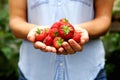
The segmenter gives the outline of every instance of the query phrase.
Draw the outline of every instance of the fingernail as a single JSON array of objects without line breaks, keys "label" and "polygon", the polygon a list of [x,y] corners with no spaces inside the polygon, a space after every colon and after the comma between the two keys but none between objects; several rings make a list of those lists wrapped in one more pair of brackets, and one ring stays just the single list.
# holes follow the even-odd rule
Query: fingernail
[{"label": "fingernail", "polygon": [[80,41],[82,42],[83,45],[85,42],[85,40]]},{"label": "fingernail", "polygon": [[66,42],[64,45],[66,48],[68,46]]}]

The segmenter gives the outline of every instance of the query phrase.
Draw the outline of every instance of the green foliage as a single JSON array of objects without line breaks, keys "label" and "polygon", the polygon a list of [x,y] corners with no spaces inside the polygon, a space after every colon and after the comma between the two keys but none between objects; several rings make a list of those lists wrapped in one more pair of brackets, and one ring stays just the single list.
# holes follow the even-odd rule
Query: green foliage
[{"label": "green foliage", "polygon": [[107,53],[112,53],[113,51],[120,50],[120,34],[118,33],[108,33],[101,39],[103,40],[106,52]]},{"label": "green foliage", "polygon": [[18,75],[17,74],[17,65],[18,59],[19,53],[18,55],[19,46],[21,42],[21,40],[15,39],[15,38],[12,33],[9,27],[9,19],[8,4],[6,3],[7,1],[8,0],[4,0],[0,1],[1,2],[5,3],[4,4],[4,6],[2,3],[2,7],[0,9],[0,80],[2,79],[3,80],[8,80],[8,78],[12,80],[14,80],[11,78],[15,77],[14,78],[16,77],[16,79]]},{"label": "green foliage", "polygon": [[120,80],[120,77],[118,73],[120,73],[120,34],[116,32],[117,33],[108,33],[104,36],[102,38],[105,48],[106,52],[106,69],[108,80]]}]

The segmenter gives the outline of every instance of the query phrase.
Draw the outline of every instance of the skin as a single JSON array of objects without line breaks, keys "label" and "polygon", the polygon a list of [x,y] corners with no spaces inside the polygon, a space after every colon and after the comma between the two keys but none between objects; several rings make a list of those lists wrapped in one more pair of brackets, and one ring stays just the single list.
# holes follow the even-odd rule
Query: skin
[{"label": "skin", "polygon": [[[89,38],[95,38],[99,37],[103,35],[108,31],[110,23],[111,23],[111,14],[114,1],[115,0],[95,0],[95,18],[93,20],[80,24],[75,24],[73,25],[77,31],[81,32],[82,34],[81,38],[80,43],[76,43],[73,39],[69,39],[68,42],[64,42],[62,45],[62,47],[57,50],[53,47],[49,46],[46,46],[44,43],[40,42],[35,42],[35,32],[38,27],[41,28],[43,27],[37,25],[28,23],[27,21],[27,17],[26,13],[27,9],[27,4],[26,0],[19,0],[13,1],[15,0],[9,0],[10,14],[10,27],[14,35],[18,38],[27,40],[33,43],[34,43],[34,47],[37,49],[39,49],[45,52],[52,52],[58,54],[65,54],[63,55],[74,54],[76,52],[82,51],[84,46],[89,40]],[[45,28],[49,28],[51,26],[44,26]],[[20,4],[17,4],[18,3]],[[73,46],[75,47],[72,47]]]}]

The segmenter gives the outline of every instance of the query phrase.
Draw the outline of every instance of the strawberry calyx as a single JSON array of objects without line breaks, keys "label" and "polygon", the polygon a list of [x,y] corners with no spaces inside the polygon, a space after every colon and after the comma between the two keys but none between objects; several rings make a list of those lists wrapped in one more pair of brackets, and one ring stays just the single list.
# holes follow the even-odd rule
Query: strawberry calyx
[{"label": "strawberry calyx", "polygon": [[57,41],[57,45],[60,46],[62,45],[63,41],[63,40],[60,36]]},{"label": "strawberry calyx", "polygon": [[59,37],[55,37],[53,41],[53,43],[54,47],[58,49],[59,48],[60,48],[64,40],[63,38]]},{"label": "strawberry calyx", "polygon": [[42,30],[41,32],[41,29],[37,28],[36,33],[37,34],[41,34]]},{"label": "strawberry calyx", "polygon": [[46,28],[44,29],[47,34],[49,32],[49,28]]},{"label": "strawberry calyx", "polygon": [[62,18],[61,20],[60,18],[60,22],[65,22],[69,23],[69,22],[66,18]]},{"label": "strawberry calyx", "polygon": [[62,25],[62,28],[65,34],[68,34],[71,30],[71,29],[68,25],[64,25],[63,27]]},{"label": "strawberry calyx", "polygon": [[57,32],[55,32],[54,35],[57,36],[60,34]]}]

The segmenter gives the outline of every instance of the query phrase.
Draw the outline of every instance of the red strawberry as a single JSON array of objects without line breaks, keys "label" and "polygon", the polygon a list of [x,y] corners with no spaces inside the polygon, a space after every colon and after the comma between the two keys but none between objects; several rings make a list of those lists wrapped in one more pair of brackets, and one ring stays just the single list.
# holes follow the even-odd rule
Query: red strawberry
[{"label": "red strawberry", "polygon": [[74,31],[75,31],[74,27],[70,24],[64,24],[60,26],[59,29],[59,34],[63,39],[67,40],[73,37]]},{"label": "red strawberry", "polygon": [[66,18],[62,18],[58,21],[62,24],[69,24],[69,22]]},{"label": "red strawberry", "polygon": [[52,37],[48,35],[43,41],[43,44],[44,42],[47,46],[51,46],[53,43],[53,38]]},{"label": "red strawberry", "polygon": [[48,33],[50,29],[48,28],[44,28],[45,31],[48,35]]},{"label": "red strawberry", "polygon": [[81,36],[80,32],[75,31],[72,39],[76,41],[78,44],[80,41]]},{"label": "red strawberry", "polygon": [[47,32],[45,30],[37,28],[35,36],[35,40],[38,41],[43,41],[46,36],[47,36]]},{"label": "red strawberry", "polygon": [[59,28],[61,24],[60,22],[56,22],[50,27],[53,28]]},{"label": "red strawberry", "polygon": [[55,37],[53,41],[53,45],[56,49],[60,48],[64,40],[65,39],[63,39],[60,37]]},{"label": "red strawberry", "polygon": [[52,28],[58,28],[63,24],[69,24],[69,21],[65,18],[61,18],[59,21],[54,23],[51,27]]},{"label": "red strawberry", "polygon": [[52,38],[53,38],[59,35],[58,30],[57,28],[51,28],[48,33]]}]

